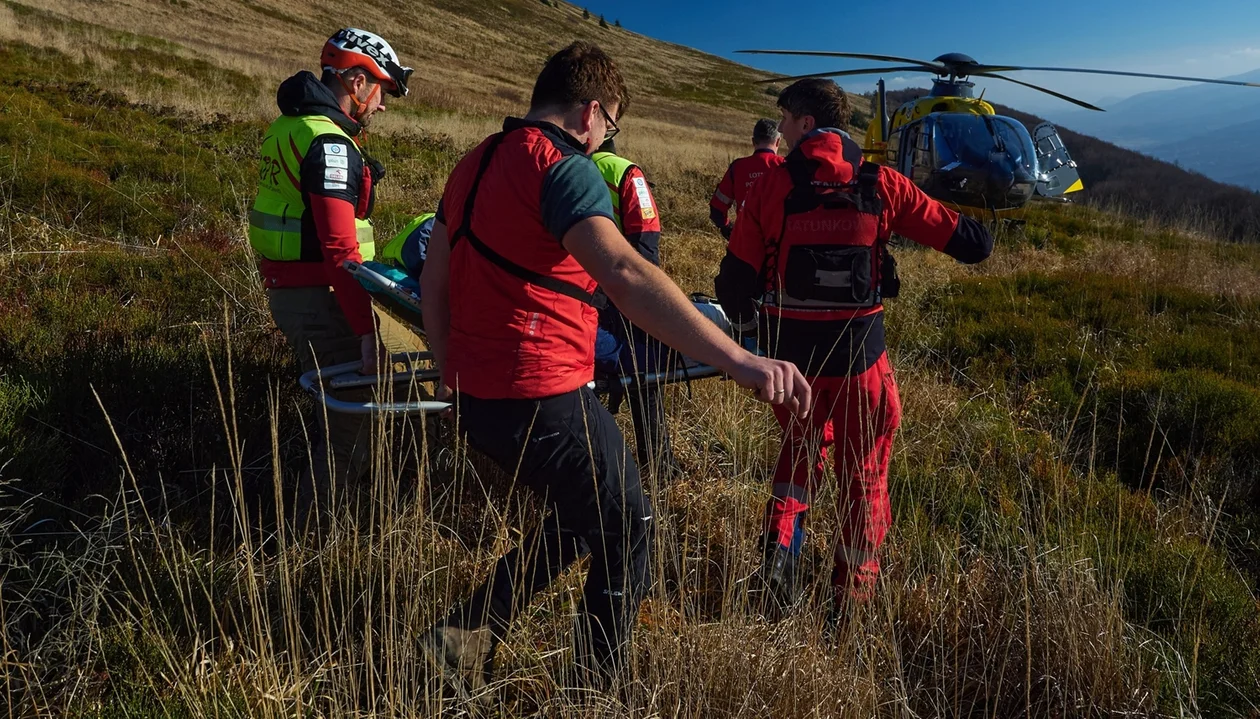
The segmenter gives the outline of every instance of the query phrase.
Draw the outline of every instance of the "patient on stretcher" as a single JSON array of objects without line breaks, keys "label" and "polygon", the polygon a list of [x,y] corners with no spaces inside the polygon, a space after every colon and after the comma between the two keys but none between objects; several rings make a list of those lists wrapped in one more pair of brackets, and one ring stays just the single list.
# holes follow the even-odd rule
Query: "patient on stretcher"
[{"label": "patient on stretcher", "polygon": [[[435,213],[426,213],[417,217],[386,243],[376,255],[377,261],[364,261],[363,266],[393,281],[418,296],[420,292],[419,278],[427,255],[427,247],[435,219]],[[362,277],[359,282],[371,292],[379,291],[378,287]]]},{"label": "patient on stretcher", "polygon": [[[700,364],[685,358],[679,358],[672,350],[642,333],[627,326],[614,311],[602,317],[596,340],[595,353],[596,372],[598,377],[639,376],[685,368],[697,368]],[[415,218],[377,252],[377,261],[364,261],[363,266],[396,283],[418,297],[420,293],[419,277],[427,255],[427,246],[436,215],[428,213]],[[692,296],[693,306],[730,335],[733,329],[720,306],[711,298],[696,294]],[[360,281],[370,292],[380,292],[382,288],[360,275]]]}]

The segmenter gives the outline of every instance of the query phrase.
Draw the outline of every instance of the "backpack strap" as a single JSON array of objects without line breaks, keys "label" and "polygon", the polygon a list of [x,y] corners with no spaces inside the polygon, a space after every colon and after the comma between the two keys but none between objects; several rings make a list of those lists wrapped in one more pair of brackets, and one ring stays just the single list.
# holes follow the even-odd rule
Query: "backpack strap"
[{"label": "backpack strap", "polygon": [[[890,236],[878,236],[877,241],[879,252],[877,271],[879,280],[877,287],[880,301],[899,296],[901,284],[897,268],[897,263],[889,248]],[[878,191],[881,167],[878,163],[864,161],[860,167],[857,183],[860,201],[871,213],[882,215],[884,205]]]},{"label": "backpack strap", "polygon": [[472,236],[471,224],[480,183],[493,157],[495,151],[505,137],[505,131],[492,135],[483,153],[466,200],[461,225],[452,236],[451,241],[452,250],[459,240],[466,236]]},{"label": "backpack strap", "polygon": [[860,210],[869,214],[882,215],[883,211],[883,203],[878,191],[881,168],[877,163],[863,161],[859,169],[856,184]]},{"label": "backpack strap", "polygon": [[575,284],[539,273],[515,263],[486,245],[472,230],[473,211],[480,183],[489,166],[494,153],[503,140],[507,133],[501,132],[492,137],[484,150],[464,207],[463,219],[460,226],[453,235],[451,241],[452,251],[460,240],[466,238],[470,246],[494,265],[526,282],[574,299],[598,309],[603,309],[609,304],[606,296],[601,293],[594,295]]}]

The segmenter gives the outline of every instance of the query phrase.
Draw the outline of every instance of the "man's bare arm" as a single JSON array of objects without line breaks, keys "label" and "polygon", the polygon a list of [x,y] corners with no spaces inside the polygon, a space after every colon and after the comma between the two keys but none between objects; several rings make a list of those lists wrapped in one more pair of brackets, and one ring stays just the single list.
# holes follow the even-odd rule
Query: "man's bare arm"
[{"label": "man's bare arm", "polygon": [[743,387],[756,390],[759,398],[773,404],[786,404],[796,415],[807,415],[810,405],[810,387],[797,368],[789,363],[758,357],[745,351],[699,312],[666,274],[637,254],[609,218],[590,217],[575,224],[564,236],[564,246],[592,276],[622,313],[634,324],[681,353],[722,370]]}]

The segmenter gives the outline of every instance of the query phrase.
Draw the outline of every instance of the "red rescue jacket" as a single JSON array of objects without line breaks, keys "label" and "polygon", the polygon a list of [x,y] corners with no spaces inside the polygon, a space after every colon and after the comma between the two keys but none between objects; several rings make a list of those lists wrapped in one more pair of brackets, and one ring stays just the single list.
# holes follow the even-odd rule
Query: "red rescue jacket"
[{"label": "red rescue jacket", "polygon": [[736,324],[748,324],[761,311],[760,342],[770,355],[796,363],[807,376],[842,376],[859,373],[872,366],[885,351],[882,299],[896,294],[895,265],[885,247],[893,232],[967,262],[981,262],[992,250],[992,237],[981,225],[931,199],[902,174],[876,165],[863,165],[860,147],[843,132],[825,127],[806,136],[779,167],[771,169],[746,200],[715,284],[719,301]]},{"label": "red rescue jacket", "polygon": [[752,186],[772,168],[781,165],[785,160],[773,150],[767,149],[756,149],[752,155],[737,159],[732,162],[712,195],[710,203],[711,219],[720,230],[729,229],[728,215],[730,208],[735,207],[737,218]]}]

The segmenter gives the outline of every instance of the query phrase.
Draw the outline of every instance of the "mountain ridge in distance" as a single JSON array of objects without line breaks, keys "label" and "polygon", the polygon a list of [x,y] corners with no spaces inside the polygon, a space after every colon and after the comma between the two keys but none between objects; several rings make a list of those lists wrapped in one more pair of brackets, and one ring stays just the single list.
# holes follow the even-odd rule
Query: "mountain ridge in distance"
[{"label": "mountain ridge in distance", "polygon": [[[1260,140],[1253,140],[1251,135],[1257,128],[1252,120],[1260,116],[1260,89],[1201,84],[1140,93],[1106,107],[1107,113],[1073,111],[1055,114],[1057,125],[1199,172],[1218,181],[1260,190]],[[1260,82],[1259,69],[1224,79]]]}]

